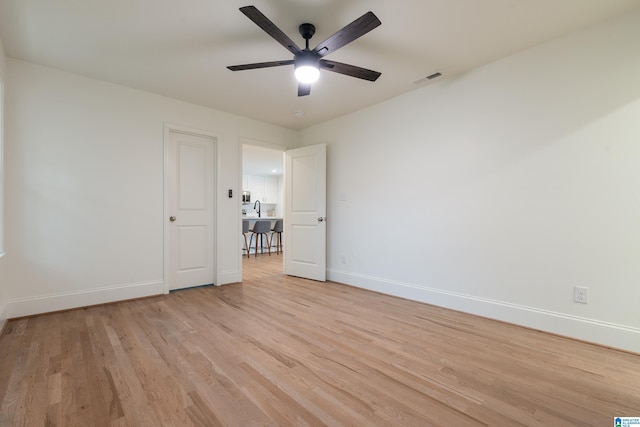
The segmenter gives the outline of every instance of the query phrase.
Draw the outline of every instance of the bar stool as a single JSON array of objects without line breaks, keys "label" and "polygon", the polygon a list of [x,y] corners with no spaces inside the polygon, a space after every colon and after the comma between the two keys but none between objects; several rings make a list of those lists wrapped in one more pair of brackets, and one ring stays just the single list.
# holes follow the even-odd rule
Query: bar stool
[{"label": "bar stool", "polygon": [[247,242],[247,238],[246,234],[250,232],[250,221],[248,220],[243,220],[242,229],[242,233],[244,240],[244,250],[246,250],[248,258],[249,257],[250,259],[250,247]]},{"label": "bar stool", "polygon": [[276,220],[274,226],[271,230],[271,244],[273,244],[274,240],[274,235],[275,233],[277,238],[276,241],[276,253],[282,252],[282,240],[283,224],[283,220]]},{"label": "bar stool", "polygon": [[263,246],[262,236],[264,235],[267,241],[267,245],[268,253],[270,256],[270,251],[269,234],[271,230],[270,221],[263,221],[259,220],[255,222],[251,235],[249,242],[250,246],[254,235],[256,238],[256,243],[255,256],[257,256],[258,248],[258,236],[260,239],[261,253],[263,253],[264,245]]}]

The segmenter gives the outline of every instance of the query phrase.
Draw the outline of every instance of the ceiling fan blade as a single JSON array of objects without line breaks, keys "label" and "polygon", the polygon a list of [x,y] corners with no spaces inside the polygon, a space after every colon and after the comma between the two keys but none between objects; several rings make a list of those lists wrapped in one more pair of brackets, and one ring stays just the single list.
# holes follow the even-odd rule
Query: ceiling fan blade
[{"label": "ceiling fan blade", "polygon": [[352,65],[342,63],[338,62],[321,59],[320,62],[320,67],[324,69],[349,76],[358,78],[370,81],[375,81],[381,76],[380,72],[375,71]]},{"label": "ceiling fan blade", "polygon": [[306,96],[310,94],[311,86],[311,84],[309,84],[299,83],[298,88],[298,96]]},{"label": "ceiling fan blade", "polygon": [[321,57],[333,52],[362,36],[369,32],[381,24],[381,22],[373,12],[369,11],[328,38],[319,44],[312,50]]},{"label": "ceiling fan blade", "polygon": [[238,9],[268,34],[292,53],[297,54],[301,52],[301,49],[281,30],[254,6],[246,6]]},{"label": "ceiling fan blade", "polygon": [[280,61],[274,61],[257,63],[238,65],[230,66],[226,67],[230,70],[235,71],[254,69],[273,67],[281,66],[290,65],[294,64],[294,60],[284,60]]}]

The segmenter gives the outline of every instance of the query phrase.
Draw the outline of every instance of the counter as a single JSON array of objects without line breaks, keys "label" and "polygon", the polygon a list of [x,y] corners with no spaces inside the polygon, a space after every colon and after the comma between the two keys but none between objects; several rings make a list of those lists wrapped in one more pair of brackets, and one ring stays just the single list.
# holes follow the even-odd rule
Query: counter
[{"label": "counter", "polygon": [[272,221],[281,220],[284,218],[280,217],[272,217],[264,216],[260,217],[248,216],[242,216],[242,220],[248,220],[253,222],[258,221]]}]

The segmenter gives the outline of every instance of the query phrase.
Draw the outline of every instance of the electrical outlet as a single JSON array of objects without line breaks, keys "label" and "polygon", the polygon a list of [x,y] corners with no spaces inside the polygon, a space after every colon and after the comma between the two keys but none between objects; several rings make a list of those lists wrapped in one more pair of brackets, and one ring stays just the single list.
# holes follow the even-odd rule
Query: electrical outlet
[{"label": "electrical outlet", "polygon": [[588,294],[589,288],[586,287],[574,286],[574,302],[579,303],[586,304],[589,302],[589,298]]}]

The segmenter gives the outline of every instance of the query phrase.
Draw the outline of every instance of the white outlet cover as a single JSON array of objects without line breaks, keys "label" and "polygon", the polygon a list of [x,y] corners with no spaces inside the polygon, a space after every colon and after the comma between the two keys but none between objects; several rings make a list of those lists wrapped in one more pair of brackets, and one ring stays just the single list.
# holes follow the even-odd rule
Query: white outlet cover
[{"label": "white outlet cover", "polygon": [[589,300],[589,294],[588,296],[589,288],[585,287],[575,286],[574,289],[574,302],[578,303],[587,304]]}]

